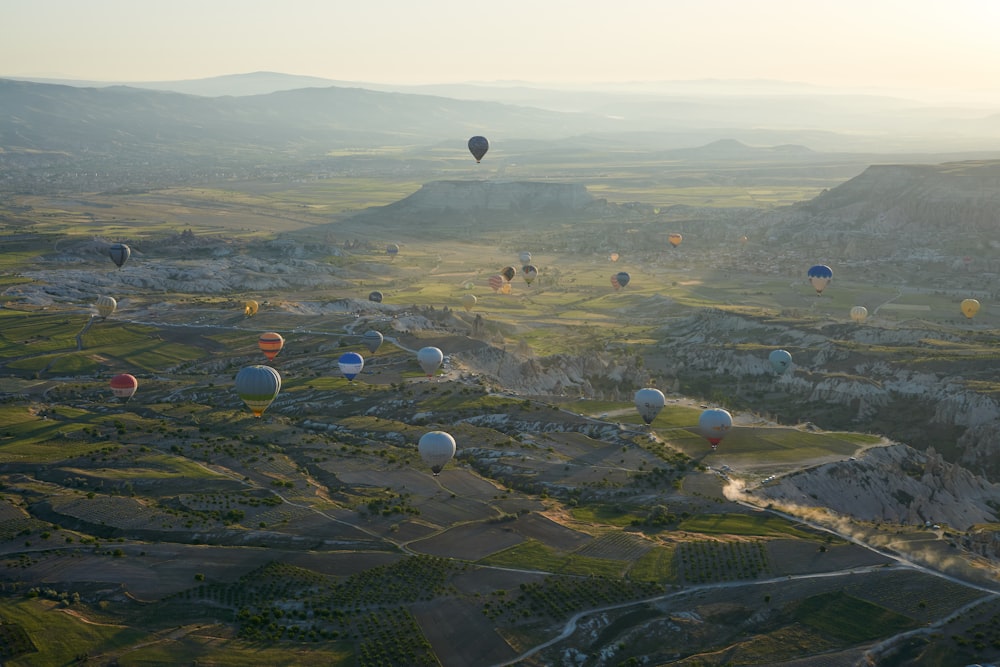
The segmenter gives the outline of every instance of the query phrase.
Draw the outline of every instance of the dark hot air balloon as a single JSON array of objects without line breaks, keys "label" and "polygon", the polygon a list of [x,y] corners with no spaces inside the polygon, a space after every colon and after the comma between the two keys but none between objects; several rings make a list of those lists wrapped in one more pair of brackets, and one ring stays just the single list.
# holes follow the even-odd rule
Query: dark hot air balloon
[{"label": "dark hot air balloon", "polygon": [[489,142],[485,137],[476,135],[470,138],[468,142],[468,148],[478,164],[487,152],[489,149]]}]

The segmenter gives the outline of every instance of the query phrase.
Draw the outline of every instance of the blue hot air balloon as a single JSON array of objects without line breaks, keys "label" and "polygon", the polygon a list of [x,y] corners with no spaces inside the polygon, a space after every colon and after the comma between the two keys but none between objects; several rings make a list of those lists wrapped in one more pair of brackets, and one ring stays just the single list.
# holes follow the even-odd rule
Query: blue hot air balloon
[{"label": "blue hot air balloon", "polygon": [[812,285],[816,291],[817,295],[821,294],[832,279],[833,275],[832,269],[828,266],[824,265],[815,265],[808,270],[807,275]]},{"label": "blue hot air balloon", "polygon": [[348,352],[341,355],[338,361],[338,365],[341,371],[346,378],[351,381],[360,373],[364,365],[364,360],[362,356],[355,352]]}]

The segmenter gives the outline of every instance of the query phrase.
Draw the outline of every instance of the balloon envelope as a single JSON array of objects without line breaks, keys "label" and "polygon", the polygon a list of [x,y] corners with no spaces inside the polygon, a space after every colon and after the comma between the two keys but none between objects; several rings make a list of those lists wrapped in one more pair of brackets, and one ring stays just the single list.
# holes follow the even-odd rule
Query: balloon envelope
[{"label": "balloon envelope", "polygon": [[266,332],[259,335],[258,340],[258,344],[259,348],[267,358],[269,360],[273,360],[283,347],[285,341],[280,334],[273,332]]},{"label": "balloon envelope", "polygon": [[966,299],[961,302],[961,312],[969,319],[973,318],[980,310],[980,302],[975,299]]},{"label": "balloon envelope", "polygon": [[868,313],[867,308],[863,306],[853,306],[850,311],[850,316],[851,320],[857,323],[862,323],[867,319]]},{"label": "balloon envelope", "polygon": [[431,377],[439,367],[443,361],[443,352],[438,348],[430,346],[419,349],[417,355],[417,360],[419,364],[428,377]]},{"label": "balloon envelope", "polygon": [[504,277],[498,274],[489,278],[489,285],[491,289],[495,292],[499,291],[504,283]]},{"label": "balloon envelope", "polygon": [[832,279],[833,275],[832,269],[828,266],[824,265],[815,265],[808,270],[807,276],[818,295],[823,291]]},{"label": "balloon envelope", "polygon": [[668,236],[668,240],[671,246],[675,248],[680,245],[683,239],[682,235],[678,233],[670,233]]},{"label": "balloon envelope", "polygon": [[421,458],[431,469],[435,476],[439,474],[444,465],[453,458],[456,450],[456,442],[451,435],[443,431],[432,431],[423,435],[418,442],[418,451]]},{"label": "balloon envelope", "polygon": [[117,303],[113,297],[102,295],[97,299],[96,306],[99,315],[104,319],[105,319],[116,311]]},{"label": "balloon envelope", "polygon": [[364,365],[364,360],[362,356],[355,352],[346,352],[338,360],[338,366],[345,377],[350,381],[360,373]]},{"label": "balloon envelope", "polygon": [[259,306],[258,302],[254,300],[247,300],[244,305],[244,312],[245,316],[249,317],[254,315],[258,312]]},{"label": "balloon envelope", "polygon": [[115,243],[109,247],[108,254],[117,267],[122,268],[129,258],[131,253],[130,247],[123,243]]},{"label": "balloon envelope", "polygon": [[252,412],[255,416],[259,417],[273,401],[280,390],[281,384],[281,377],[274,368],[264,365],[255,365],[242,368],[235,377],[235,389],[238,395]]},{"label": "balloon envelope", "polygon": [[386,250],[387,255],[394,257],[399,253],[399,248],[398,244],[392,243],[387,245]]},{"label": "balloon envelope", "polygon": [[462,298],[462,304],[464,308],[467,312],[472,310],[472,309],[476,304],[478,300],[476,296],[472,294],[465,294]]},{"label": "balloon envelope", "polygon": [[137,379],[132,374],[118,374],[111,378],[110,383],[110,387],[113,394],[123,402],[127,402],[136,392],[138,385]]},{"label": "balloon envelope", "polygon": [[728,411],[721,409],[706,409],[700,414],[698,428],[702,436],[707,439],[714,450],[719,443],[732,427],[732,417]]},{"label": "balloon envelope", "polygon": [[522,265],[530,264],[532,258],[530,252],[526,251],[522,251],[519,255],[519,259]]},{"label": "balloon envelope", "polygon": [[383,302],[383,296],[382,292],[376,290],[371,292],[368,296],[368,300],[372,302],[379,303]]},{"label": "balloon envelope", "polygon": [[792,357],[790,353],[782,349],[775,349],[769,355],[769,362],[776,373],[781,374],[785,373],[790,368],[792,361]]},{"label": "balloon envelope", "polygon": [[370,353],[374,354],[380,347],[384,339],[383,335],[379,331],[369,330],[362,335],[362,343],[366,346]]},{"label": "balloon envelope", "polygon": [[505,280],[509,282],[513,279],[516,274],[516,268],[512,266],[508,266],[501,270],[500,274]]},{"label": "balloon envelope", "polygon": [[537,276],[538,272],[537,268],[534,265],[528,264],[522,267],[522,274],[526,283],[529,285],[531,285]]},{"label": "balloon envelope", "polygon": [[656,417],[665,405],[665,398],[663,393],[659,390],[655,388],[644,388],[637,391],[634,398],[636,407],[640,415],[647,425],[651,424]]},{"label": "balloon envelope", "polygon": [[476,135],[470,138],[468,142],[468,148],[475,159],[478,164],[489,149],[489,142],[485,137]]},{"label": "balloon envelope", "polygon": [[611,283],[615,290],[618,290],[628,285],[630,281],[630,275],[626,272],[619,272],[611,277]]}]

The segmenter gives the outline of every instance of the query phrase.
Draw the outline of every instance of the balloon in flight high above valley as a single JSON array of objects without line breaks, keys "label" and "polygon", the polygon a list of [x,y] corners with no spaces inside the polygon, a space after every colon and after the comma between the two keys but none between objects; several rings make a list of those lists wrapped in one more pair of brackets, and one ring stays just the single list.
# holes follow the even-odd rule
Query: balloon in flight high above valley
[{"label": "balloon in flight high above valley", "polygon": [[386,254],[393,258],[398,255],[400,249],[399,248],[398,244],[392,243],[387,245],[386,250]]},{"label": "balloon in flight high above valley", "polygon": [[369,302],[380,303],[383,301],[383,292],[376,290],[369,293],[368,298]]},{"label": "balloon in flight high above valley", "polygon": [[853,306],[850,311],[850,317],[852,321],[859,324],[865,322],[868,316],[868,311],[866,307],[862,306]]},{"label": "balloon in flight high above valley", "polygon": [[525,281],[529,286],[533,283],[538,274],[537,268],[534,265],[529,264],[522,266],[522,274]]},{"label": "balloon in flight high above valley", "polygon": [[630,274],[624,271],[613,275],[611,278],[611,286],[617,291],[627,286],[630,281]]},{"label": "balloon in flight high above valley", "polygon": [[468,148],[475,159],[478,165],[489,149],[489,142],[485,137],[476,135],[470,138],[468,142]]},{"label": "balloon in flight high above valley", "polygon": [[681,243],[684,237],[679,233],[670,233],[668,236],[668,241],[670,245],[674,248],[678,247]]},{"label": "balloon in flight high above valley", "polygon": [[461,300],[463,308],[468,312],[478,303],[478,299],[475,295],[471,294],[464,294]]},{"label": "balloon in flight high above valley", "polygon": [[257,301],[253,300],[247,300],[244,304],[244,314],[246,317],[250,317],[256,314],[259,309],[259,305]]}]

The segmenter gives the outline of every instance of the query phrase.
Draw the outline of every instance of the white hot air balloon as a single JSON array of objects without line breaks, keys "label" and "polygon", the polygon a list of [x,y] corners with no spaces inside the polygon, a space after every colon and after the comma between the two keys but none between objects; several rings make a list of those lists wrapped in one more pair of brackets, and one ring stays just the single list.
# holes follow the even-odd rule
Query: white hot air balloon
[{"label": "white hot air balloon", "polygon": [[419,364],[428,377],[432,377],[443,361],[444,356],[440,348],[428,346],[420,349],[417,354],[417,360]]},{"label": "white hot air balloon", "polygon": [[454,439],[449,433],[442,431],[432,431],[423,435],[418,442],[418,451],[424,463],[430,467],[434,476],[438,475],[442,469],[453,457],[456,451],[456,443]]},{"label": "white hot air balloon", "polygon": [[656,417],[665,405],[665,396],[661,391],[655,388],[644,388],[637,391],[635,395],[635,405],[640,415],[647,425],[651,424]]}]

